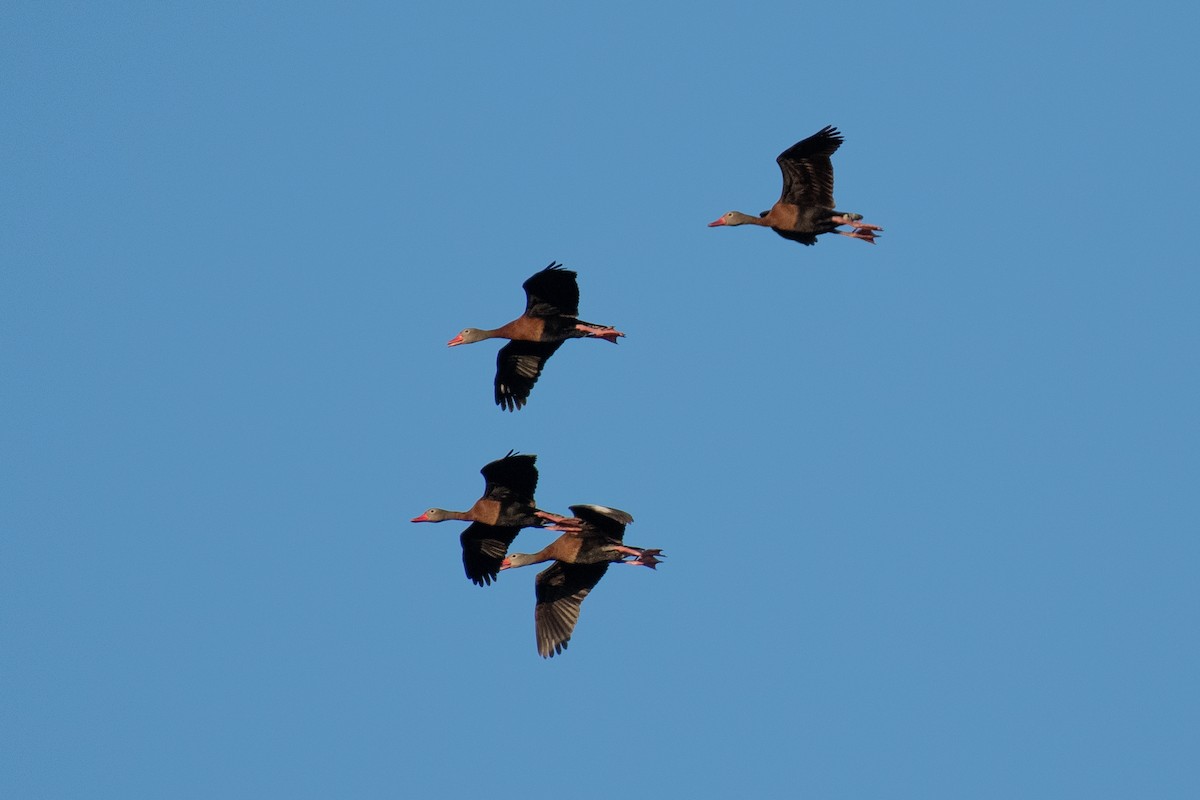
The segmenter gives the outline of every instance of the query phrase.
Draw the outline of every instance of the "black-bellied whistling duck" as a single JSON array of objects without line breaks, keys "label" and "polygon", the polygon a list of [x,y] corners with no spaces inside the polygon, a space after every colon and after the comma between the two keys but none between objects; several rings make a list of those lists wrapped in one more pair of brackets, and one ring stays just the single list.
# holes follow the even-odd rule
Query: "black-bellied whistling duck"
[{"label": "black-bellied whistling duck", "polygon": [[[807,245],[815,245],[817,235],[832,232],[874,244],[879,227],[861,222],[863,215],[835,210],[833,195],[833,171],[830,157],[843,142],[843,137],[834,126],[827,127],[790,147],[776,158],[784,177],[781,197],[772,208],[756,217],[735,211],[728,212],[708,226],[733,226],[748,224],[769,227],[782,237]],[[836,230],[841,225],[851,225],[852,231]]]},{"label": "black-bellied whistling duck", "polygon": [[535,626],[538,651],[543,658],[550,658],[566,649],[578,619],[582,601],[599,581],[613,562],[656,568],[662,550],[631,547],[623,544],[624,528],[634,520],[627,512],[596,505],[574,505],[569,508],[576,517],[546,527],[567,532],[536,554],[511,553],[501,563],[500,570],[553,560],[554,564],[537,575],[535,582]]},{"label": "black-bellied whistling duck", "polygon": [[494,384],[496,405],[513,412],[523,407],[547,360],[567,339],[584,337],[599,338],[614,343],[625,335],[613,328],[580,321],[577,317],[579,298],[576,272],[564,269],[561,264],[554,262],[531,277],[522,285],[527,297],[526,310],[520,317],[494,330],[467,328],[447,343],[449,347],[494,338],[504,338],[512,340],[499,350]]},{"label": "black-bellied whistling duck", "polygon": [[536,508],[533,498],[539,476],[535,464],[537,455],[520,455],[511,450],[504,458],[491,462],[482,468],[481,473],[485,479],[485,493],[465,512],[430,508],[411,522],[440,522],[448,520],[472,521],[461,535],[464,568],[468,578],[479,586],[490,585],[497,575],[508,548],[523,527],[543,527],[549,521],[570,530],[571,520]]}]

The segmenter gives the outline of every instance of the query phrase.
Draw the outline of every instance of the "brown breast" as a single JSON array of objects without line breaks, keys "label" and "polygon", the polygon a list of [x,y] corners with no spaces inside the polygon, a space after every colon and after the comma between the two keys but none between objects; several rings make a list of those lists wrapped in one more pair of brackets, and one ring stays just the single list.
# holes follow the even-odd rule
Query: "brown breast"
[{"label": "brown breast", "polygon": [[794,205],[777,202],[762,220],[771,227],[787,230],[793,230],[797,228],[799,221],[799,208]]},{"label": "brown breast", "polygon": [[547,549],[552,557],[558,560],[570,563],[574,563],[583,543],[583,537],[571,534],[564,534],[552,543]]},{"label": "brown breast", "polygon": [[469,511],[467,512],[471,520],[489,525],[495,525],[500,517],[501,505],[499,501],[485,498],[481,498],[475,502]]},{"label": "brown breast", "polygon": [[499,328],[497,332],[504,338],[517,341],[540,342],[545,324],[543,319],[532,317],[523,316]]}]

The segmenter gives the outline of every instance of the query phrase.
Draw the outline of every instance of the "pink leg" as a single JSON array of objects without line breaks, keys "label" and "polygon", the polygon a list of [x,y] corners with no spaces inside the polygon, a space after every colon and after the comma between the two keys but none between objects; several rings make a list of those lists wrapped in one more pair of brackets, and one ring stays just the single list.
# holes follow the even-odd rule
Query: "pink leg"
[{"label": "pink leg", "polygon": [[555,524],[560,524],[573,519],[560,515],[538,510],[534,512],[534,516],[544,519]]},{"label": "pink leg", "polygon": [[830,220],[836,224],[841,225],[849,225],[857,229],[883,231],[881,227],[862,222],[861,223],[862,215],[854,214],[831,215]]},{"label": "pink leg", "polygon": [[661,549],[639,549],[635,547],[625,547],[622,545],[617,545],[612,548],[615,552],[623,553],[637,557],[622,562],[622,564],[628,564],[632,566],[649,566],[653,571],[655,564],[662,564],[662,559],[654,558],[658,555],[662,555]]},{"label": "pink leg", "polygon": [[577,534],[582,532],[582,521],[576,518],[571,518],[539,510],[535,512],[535,516],[550,521],[551,525],[544,526],[544,529],[568,533],[575,533]]},{"label": "pink leg", "polygon": [[661,563],[661,559],[655,557],[661,554],[661,549],[647,549],[639,552],[638,557],[634,559],[627,560],[620,563],[637,566],[644,566],[655,570],[657,564]]},{"label": "pink leg", "polygon": [[837,233],[852,238],[861,239],[875,245],[876,236],[871,230],[856,230],[858,229],[849,232],[839,231],[834,231]]},{"label": "pink leg", "polygon": [[624,337],[625,334],[614,329],[581,324],[576,324],[576,329],[587,334],[588,336],[605,339],[605,340],[616,344],[618,337]]}]

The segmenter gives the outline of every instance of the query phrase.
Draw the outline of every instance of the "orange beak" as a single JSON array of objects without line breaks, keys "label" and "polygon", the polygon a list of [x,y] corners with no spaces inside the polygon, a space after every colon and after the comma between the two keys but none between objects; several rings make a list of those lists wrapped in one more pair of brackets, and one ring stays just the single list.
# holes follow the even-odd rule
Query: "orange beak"
[{"label": "orange beak", "polygon": [[423,512],[423,514],[415,518],[411,519],[411,522],[428,522],[427,514]]},{"label": "orange beak", "polygon": [[724,216],[708,224],[708,227],[723,226],[727,224],[725,220]]},{"label": "orange beak", "polygon": [[459,345],[463,343],[463,338],[461,334],[459,334],[447,343],[447,346],[454,346]]}]

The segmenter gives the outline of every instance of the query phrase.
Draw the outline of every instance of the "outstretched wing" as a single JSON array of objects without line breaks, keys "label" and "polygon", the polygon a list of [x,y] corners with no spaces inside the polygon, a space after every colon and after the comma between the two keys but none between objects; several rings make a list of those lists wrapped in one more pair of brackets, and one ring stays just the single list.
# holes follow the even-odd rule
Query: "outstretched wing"
[{"label": "outstretched wing", "polygon": [[495,379],[495,403],[508,411],[514,411],[524,406],[534,385],[540,376],[544,363],[561,346],[562,342],[538,342],[512,341],[499,350],[497,357],[497,369]]},{"label": "outstretched wing", "polygon": [[500,567],[509,547],[520,531],[518,527],[498,527],[476,522],[466,528],[460,537],[463,553],[463,563],[466,576],[474,583],[481,586],[488,585],[497,577]]},{"label": "outstretched wing", "polygon": [[597,505],[582,504],[569,506],[575,517],[583,522],[583,535],[601,536],[619,542],[623,541],[625,526],[633,522],[632,516],[626,512],[613,508]]},{"label": "outstretched wing", "polygon": [[537,575],[535,583],[536,600],[535,609],[535,626],[538,651],[543,658],[550,658],[566,649],[579,616],[582,601],[603,576],[608,567],[608,563],[574,565],[556,561],[552,566]]},{"label": "outstretched wing", "polygon": [[833,171],[830,157],[843,142],[843,137],[834,126],[826,126],[822,130],[790,147],[778,156],[777,160],[783,176],[783,188],[780,201],[806,207],[810,206],[833,208]]},{"label": "outstretched wing", "polygon": [[576,272],[564,269],[560,263],[552,262],[548,267],[530,277],[523,285],[527,297],[526,316],[541,317],[548,317],[561,315],[578,316],[579,294]]},{"label": "outstretched wing", "polygon": [[484,498],[498,500],[514,500],[533,505],[538,478],[538,472],[535,466],[537,455],[523,455],[511,450],[507,455],[484,466],[480,471],[485,480]]}]

